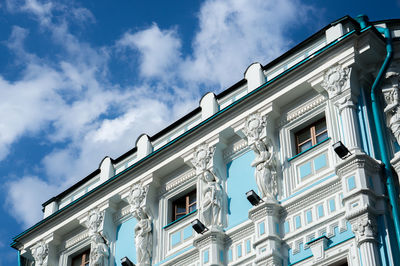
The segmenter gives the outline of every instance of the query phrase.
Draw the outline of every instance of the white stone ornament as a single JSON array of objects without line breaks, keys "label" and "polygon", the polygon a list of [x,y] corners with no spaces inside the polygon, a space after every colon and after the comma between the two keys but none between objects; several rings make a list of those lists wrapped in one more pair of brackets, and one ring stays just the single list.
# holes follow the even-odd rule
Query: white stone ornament
[{"label": "white stone ornament", "polygon": [[212,228],[221,229],[223,225],[221,212],[222,208],[223,192],[220,179],[211,168],[211,165],[215,150],[215,147],[209,147],[205,144],[201,144],[194,152],[194,158],[191,163],[195,166],[197,176],[202,182],[202,192],[201,211],[202,219],[205,225]]},{"label": "white stone ornament", "polygon": [[274,151],[273,146],[270,140],[264,141],[259,139],[249,146],[255,152],[255,158],[251,165],[253,167],[255,167],[255,177],[258,188],[260,194],[263,199],[275,200],[278,193],[278,185],[276,165],[276,161],[274,155]]},{"label": "white stone ornament", "polygon": [[43,241],[41,241],[33,248],[32,253],[33,256],[35,261],[35,265],[38,266],[47,266],[48,258],[48,244]]},{"label": "white stone ornament", "polygon": [[87,225],[89,231],[89,235],[92,235],[97,233],[100,227],[103,220],[103,216],[102,212],[98,209],[97,208],[92,210],[88,213],[88,218],[86,223],[86,227]]},{"label": "white stone ornament", "polygon": [[400,96],[399,92],[400,74],[391,70],[390,72],[387,72],[386,77],[387,81],[390,81],[391,85],[392,86],[388,89],[383,90],[384,95],[384,99],[386,103],[386,107],[384,109],[386,116],[386,121],[387,125],[390,129],[398,144],[400,144]]},{"label": "white stone ornament", "polygon": [[90,265],[93,266],[104,266],[108,265],[109,252],[109,248],[107,244],[106,245],[106,240],[99,234],[101,233],[95,233],[95,234],[91,236],[91,240],[90,261]]},{"label": "white stone ornament", "polygon": [[374,240],[377,234],[377,226],[374,220],[366,217],[360,217],[358,218],[357,218],[356,222],[352,223],[352,230],[354,233],[357,241],[359,245],[360,244],[366,240]]},{"label": "white stone ornament", "polygon": [[245,122],[245,127],[243,128],[243,132],[246,136],[248,140],[249,144],[250,143],[254,142],[262,137],[263,132],[265,129],[267,124],[266,120],[266,116],[262,116],[258,113],[255,113],[248,116]]},{"label": "white stone ornament", "polygon": [[321,84],[324,89],[328,92],[330,98],[340,94],[349,80],[350,68],[346,67],[344,69],[341,65],[337,65],[333,67],[332,67],[324,74],[324,78],[322,84]]},{"label": "white stone ornament", "polygon": [[148,188],[147,186],[143,186],[140,184],[135,184],[132,189],[128,198],[129,203],[131,208],[130,209],[132,214],[138,221],[134,229],[135,233],[135,243],[137,258],[137,265],[143,266],[146,265],[150,265],[151,261],[152,253],[152,218],[149,213],[147,208],[145,205]]},{"label": "white stone ornament", "polygon": [[212,162],[212,159],[214,155],[215,147],[209,147],[205,144],[201,144],[203,145],[198,146],[194,153],[194,157],[191,162],[194,166],[196,170],[196,174],[198,175],[200,174],[208,168],[209,168]]}]

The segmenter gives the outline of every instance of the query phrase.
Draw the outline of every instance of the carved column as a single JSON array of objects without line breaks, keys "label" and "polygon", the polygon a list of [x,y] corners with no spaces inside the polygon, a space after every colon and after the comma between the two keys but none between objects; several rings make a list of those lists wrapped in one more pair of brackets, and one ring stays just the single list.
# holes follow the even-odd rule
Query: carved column
[{"label": "carved column", "polygon": [[153,237],[152,233],[153,219],[150,213],[150,211],[146,206],[147,193],[149,187],[141,184],[135,184],[132,188],[130,192],[128,197],[128,201],[130,205],[130,210],[133,216],[137,219],[137,223],[134,229],[135,233],[135,242],[137,261],[137,265],[140,266],[151,265],[152,258],[153,244]]},{"label": "carved column", "polygon": [[361,144],[359,133],[359,126],[357,112],[356,114],[357,109],[356,104],[357,102],[354,96],[351,93],[340,99],[337,103],[339,109],[339,113],[341,118],[341,122],[343,130],[344,143],[350,151],[355,150],[360,150]]},{"label": "carved column", "polygon": [[366,210],[366,212],[361,215],[354,217],[347,217],[351,224],[353,233],[355,234],[356,241],[359,248],[360,253],[360,257],[362,261],[362,265],[369,266],[378,266],[381,264],[379,258],[377,243],[376,236],[377,238],[377,232],[376,217],[372,214]]}]

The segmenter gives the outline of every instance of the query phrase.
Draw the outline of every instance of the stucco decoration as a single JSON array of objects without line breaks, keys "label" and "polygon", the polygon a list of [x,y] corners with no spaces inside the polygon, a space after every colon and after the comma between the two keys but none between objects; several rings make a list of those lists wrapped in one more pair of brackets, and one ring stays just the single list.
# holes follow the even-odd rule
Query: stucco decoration
[{"label": "stucco decoration", "polygon": [[148,190],[147,186],[144,187],[140,184],[135,184],[132,189],[128,198],[128,201],[131,207],[131,213],[138,221],[134,229],[135,233],[135,243],[137,258],[137,265],[151,265],[152,249],[152,218],[145,204]]},{"label": "stucco decoration", "polygon": [[245,126],[243,129],[243,131],[247,138],[249,143],[252,143],[260,139],[261,139],[263,131],[266,127],[267,122],[266,121],[266,116],[262,116],[258,113],[255,113],[248,116],[245,122]]},{"label": "stucco decoration", "polygon": [[386,117],[387,126],[389,127],[398,144],[400,144],[400,97],[399,92],[400,74],[396,72],[392,71],[388,71],[386,75],[387,82],[390,82],[390,88],[383,90],[385,102],[386,102],[386,106],[384,110]]},{"label": "stucco decoration", "polygon": [[106,240],[99,234],[101,233],[96,233],[91,236],[90,262],[90,266],[104,266],[108,265],[109,249],[108,245],[106,244]]},{"label": "stucco decoration", "polygon": [[255,168],[255,177],[259,192],[262,198],[275,200],[278,192],[278,184],[276,167],[276,163],[273,144],[269,138],[265,136],[264,132],[265,132],[267,124],[267,116],[262,116],[258,113],[254,113],[247,117],[243,131],[248,140],[248,144],[255,154],[255,159],[250,165]]},{"label": "stucco decoration", "polygon": [[96,234],[98,231],[103,220],[103,216],[102,212],[98,209],[97,208],[92,210],[88,212],[88,218],[86,222],[86,226],[88,227],[89,234],[90,236]]},{"label": "stucco decoration", "polygon": [[328,93],[330,98],[331,98],[341,93],[349,79],[350,75],[350,68],[346,67],[344,69],[341,65],[337,65],[332,67],[325,72],[323,81],[321,85]]},{"label": "stucco decoration", "polygon": [[32,254],[34,258],[36,266],[47,266],[48,264],[48,244],[42,241],[41,240],[32,250]]},{"label": "stucco decoration", "polygon": [[192,162],[195,167],[197,176],[199,177],[202,182],[202,194],[201,209],[202,219],[205,225],[209,227],[214,228],[221,229],[223,225],[221,213],[222,207],[223,192],[220,179],[211,168],[212,159],[214,155],[215,147],[208,147],[207,145],[203,144],[196,149],[194,153],[194,158]]},{"label": "stucco decoration", "polygon": [[255,158],[251,165],[253,167],[255,167],[255,177],[259,192],[262,198],[266,199],[275,200],[278,192],[278,184],[276,167],[276,163],[274,155],[274,149],[272,144],[270,140],[268,139],[265,141],[259,139],[249,146],[255,152]]},{"label": "stucco decoration", "polygon": [[356,240],[359,245],[364,242],[368,240],[373,241],[375,240],[377,233],[377,226],[375,220],[370,218],[367,216],[361,216],[351,223],[353,233],[355,234]]}]

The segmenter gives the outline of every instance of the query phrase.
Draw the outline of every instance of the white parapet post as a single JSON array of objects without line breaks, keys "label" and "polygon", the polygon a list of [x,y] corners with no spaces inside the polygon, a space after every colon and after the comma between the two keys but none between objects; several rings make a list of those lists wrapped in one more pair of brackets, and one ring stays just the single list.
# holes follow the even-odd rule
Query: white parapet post
[{"label": "white parapet post", "polygon": [[44,207],[44,217],[42,218],[45,218],[49,216],[57,211],[58,211],[58,202],[55,200],[51,202]]},{"label": "white parapet post", "polygon": [[260,63],[252,63],[246,70],[244,74],[245,79],[247,80],[248,92],[252,91],[260,86],[265,83],[265,75],[264,75],[262,67]]},{"label": "white parapet post", "polygon": [[100,181],[103,182],[114,176],[115,172],[114,166],[113,166],[111,158],[107,156],[101,161],[100,166]]},{"label": "white parapet post", "polygon": [[205,94],[200,101],[200,106],[202,110],[202,121],[203,121],[210,117],[219,111],[219,106],[214,93],[210,92],[209,92]]},{"label": "white parapet post", "polygon": [[337,39],[343,35],[343,26],[341,23],[335,24],[337,25],[332,26],[326,30],[325,34],[326,38],[326,42],[329,43]]},{"label": "white parapet post", "polygon": [[136,142],[137,152],[137,159],[139,160],[145,157],[150,154],[153,150],[153,147],[150,141],[149,135],[143,134],[139,136]]}]

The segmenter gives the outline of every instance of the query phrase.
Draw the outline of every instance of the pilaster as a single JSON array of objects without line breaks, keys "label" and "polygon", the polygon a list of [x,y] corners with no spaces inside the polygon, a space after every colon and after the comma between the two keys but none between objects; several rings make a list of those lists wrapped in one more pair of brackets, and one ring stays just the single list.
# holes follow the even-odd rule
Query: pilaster
[{"label": "pilaster", "polygon": [[224,261],[225,253],[224,247],[226,239],[225,233],[220,230],[212,228],[210,230],[201,235],[197,235],[193,241],[193,245],[199,250],[200,254],[200,261],[202,265],[219,266],[224,265]]},{"label": "pilaster", "polygon": [[280,226],[280,219],[279,214],[282,208],[282,206],[275,200],[268,199],[249,210],[249,217],[253,222],[255,226],[255,242],[252,244],[256,251],[256,257],[255,261],[256,265],[281,265],[283,256],[280,251],[281,247]]}]

